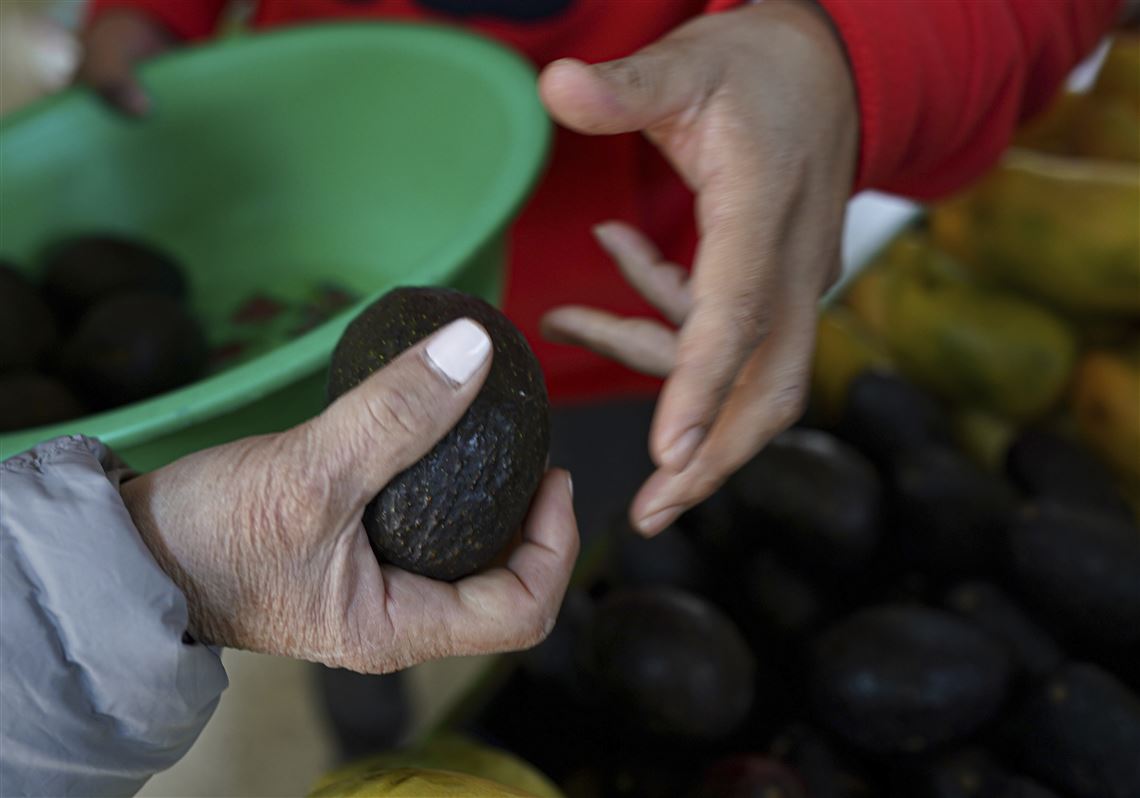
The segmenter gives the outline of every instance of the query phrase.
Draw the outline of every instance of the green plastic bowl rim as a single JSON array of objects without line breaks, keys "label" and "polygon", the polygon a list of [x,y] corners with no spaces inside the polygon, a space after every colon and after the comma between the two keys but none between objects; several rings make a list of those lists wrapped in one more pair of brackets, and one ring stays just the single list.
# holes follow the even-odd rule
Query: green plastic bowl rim
[{"label": "green plastic bowl rim", "polygon": [[[332,36],[369,27],[400,37],[405,47],[411,38],[418,50],[441,52],[446,59],[469,58],[498,85],[518,90],[503,90],[503,105],[512,122],[515,140],[502,170],[456,234],[409,269],[418,284],[444,283],[455,276],[459,266],[503,232],[538,179],[550,141],[550,122],[537,99],[534,68],[517,53],[489,39],[449,26],[397,21],[323,24],[315,27],[285,29],[220,40],[165,56],[144,68],[143,74],[186,60],[208,58],[217,51],[237,47],[266,47],[281,39]],[[349,319],[391,286],[387,285],[310,331],[263,354],[190,385],[153,398],[59,424],[17,431],[0,436],[0,460],[45,440],[79,430],[114,447],[131,447],[249,404],[314,372],[329,355]],[[73,88],[15,112],[0,122],[0,135],[63,104],[83,98],[95,102],[89,91]]]}]

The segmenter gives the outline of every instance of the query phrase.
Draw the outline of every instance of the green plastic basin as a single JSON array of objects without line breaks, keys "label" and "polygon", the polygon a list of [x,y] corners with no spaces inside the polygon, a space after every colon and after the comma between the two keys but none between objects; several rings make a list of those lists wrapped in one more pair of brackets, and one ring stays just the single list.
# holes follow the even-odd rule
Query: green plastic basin
[{"label": "green plastic basin", "polygon": [[549,139],[549,124],[536,96],[533,71],[522,59],[492,43],[453,29],[404,24],[314,26],[234,39],[168,56],[145,68],[142,76],[156,103],[146,121],[127,121],[107,111],[89,94],[75,90],[50,99],[0,123],[0,252],[34,272],[36,252],[56,237],[83,231],[117,231],[156,241],[182,260],[189,273],[192,305],[216,345],[234,333],[234,311],[258,293],[298,303],[322,282],[343,286],[362,301],[297,338],[266,331],[238,362],[178,391],[70,422],[0,436],[0,456],[6,457],[60,434],[79,433],[100,437],[140,470],[154,468],[192,451],[243,436],[286,428],[320,411],[328,356],[345,325],[363,303],[399,284],[445,284],[498,300],[504,263],[504,232],[538,175]]}]

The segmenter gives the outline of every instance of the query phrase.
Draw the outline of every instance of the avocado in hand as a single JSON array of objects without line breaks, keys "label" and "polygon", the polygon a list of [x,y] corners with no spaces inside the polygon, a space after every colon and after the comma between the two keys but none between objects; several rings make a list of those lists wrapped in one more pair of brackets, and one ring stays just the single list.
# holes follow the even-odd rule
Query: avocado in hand
[{"label": "avocado in hand", "polygon": [[434,579],[454,580],[476,571],[495,559],[520,527],[544,472],[549,448],[549,403],[540,365],[521,333],[501,312],[479,299],[454,290],[439,288],[399,288],[386,294],[363,311],[346,329],[333,353],[328,382],[328,399],[330,403],[427,335],[455,320],[467,316],[483,326],[493,341],[491,369],[480,392],[459,422],[426,456],[391,480],[366,508],[363,523],[379,560]]}]

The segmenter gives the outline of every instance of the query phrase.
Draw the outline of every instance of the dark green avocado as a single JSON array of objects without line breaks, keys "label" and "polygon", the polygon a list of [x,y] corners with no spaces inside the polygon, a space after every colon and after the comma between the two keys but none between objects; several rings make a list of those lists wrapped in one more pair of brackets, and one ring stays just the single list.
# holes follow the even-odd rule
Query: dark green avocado
[{"label": "dark green avocado", "polygon": [[66,238],[52,244],[42,255],[43,294],[66,327],[74,324],[89,310],[103,300],[122,293],[147,292],[182,299],[186,293],[186,283],[182,269],[174,258],[154,245],[122,235],[102,234],[87,234]]},{"label": "dark green avocado", "polygon": [[61,352],[60,372],[82,399],[94,409],[104,409],[143,399],[178,387],[196,379],[206,366],[208,351],[203,329],[178,300],[157,294],[129,293],[114,296],[98,304],[85,315]]},{"label": "dark green avocado", "polygon": [[578,661],[616,725],[628,729],[632,735],[644,730],[663,737],[711,740],[722,738],[736,729],[745,721],[755,697],[756,660],[736,625],[716,607],[699,596],[671,588],[620,589],[606,596],[595,608],[592,622],[580,642]]},{"label": "dark green avocado", "polygon": [[57,342],[58,334],[54,317],[32,284],[13,266],[0,260],[0,371],[33,368],[42,362]]},{"label": "dark green avocado", "polygon": [[549,403],[540,365],[521,333],[502,313],[480,299],[450,289],[409,287],[393,290],[365,309],[346,329],[332,355],[327,393],[330,403],[411,346],[451,321],[467,316],[485,327],[493,342],[493,364],[481,391],[459,422],[426,456],[397,476],[366,508],[363,523],[379,560],[435,579],[454,580],[478,570],[495,558],[521,526],[546,466],[549,446]]},{"label": "dark green avocado", "polygon": [[0,432],[31,428],[75,418],[84,414],[84,408],[67,387],[54,377],[32,372],[13,372],[0,375]]},{"label": "dark green avocado", "polygon": [[948,613],[915,605],[897,604],[862,609],[825,632],[816,643],[812,677],[812,700],[818,718],[835,732],[857,746],[879,753],[918,753],[939,745],[965,739],[993,717],[1006,698],[1010,674],[1009,658],[1001,644],[973,626]]}]

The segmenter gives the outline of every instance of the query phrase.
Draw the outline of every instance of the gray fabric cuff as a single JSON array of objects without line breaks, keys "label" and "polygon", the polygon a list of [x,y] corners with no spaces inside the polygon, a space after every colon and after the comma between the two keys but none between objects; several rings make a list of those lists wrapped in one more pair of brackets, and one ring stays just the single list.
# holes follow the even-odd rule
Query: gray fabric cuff
[{"label": "gray fabric cuff", "polygon": [[171,766],[187,751],[212,713],[228,681],[216,650],[183,642],[188,616],[185,598],[157,564],[139,536],[119,494],[119,484],[129,473],[103,443],[80,436],[56,439],[0,464],[0,546],[3,581],[0,585],[0,675],[4,686],[0,703],[0,794],[132,795],[153,773]]}]

